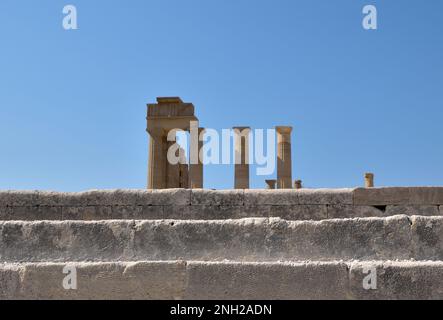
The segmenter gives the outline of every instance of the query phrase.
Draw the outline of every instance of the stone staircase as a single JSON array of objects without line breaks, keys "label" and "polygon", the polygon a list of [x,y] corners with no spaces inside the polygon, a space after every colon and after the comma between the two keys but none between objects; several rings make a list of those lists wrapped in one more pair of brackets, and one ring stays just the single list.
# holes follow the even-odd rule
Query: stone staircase
[{"label": "stone staircase", "polygon": [[[24,192],[0,191],[0,299],[443,299],[443,188],[375,188],[370,189],[308,190],[240,190],[220,191],[175,189],[158,191],[93,191],[81,193]],[[69,291],[63,287],[66,267],[76,270],[77,288]],[[365,288],[363,284],[369,275],[375,275],[376,288]]]}]

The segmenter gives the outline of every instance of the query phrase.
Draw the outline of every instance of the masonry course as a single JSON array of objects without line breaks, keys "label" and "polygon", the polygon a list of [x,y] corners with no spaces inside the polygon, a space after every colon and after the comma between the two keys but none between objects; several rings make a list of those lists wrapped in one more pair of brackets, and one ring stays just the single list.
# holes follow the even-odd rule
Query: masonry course
[{"label": "masonry course", "polygon": [[113,219],[210,219],[256,217],[281,217],[287,219],[321,220],[330,218],[379,217],[402,214],[409,215],[442,215],[443,197],[443,188],[431,187],[422,188],[390,188],[356,189],[245,190],[228,190],[224,191],[175,189],[167,190],[124,190],[92,191],[76,193],[0,191],[0,219],[5,220],[90,220]]},{"label": "masonry course", "polygon": [[[0,264],[0,299],[92,299],[96,300],[115,299],[188,299],[192,300],[249,299],[330,299],[443,299],[443,263],[439,262],[396,261],[332,262],[284,262],[250,263],[227,262],[175,261],[142,261],[138,262],[101,262],[97,263],[89,262],[71,263],[76,267],[78,275],[78,290],[65,290],[62,285],[64,263],[42,263]],[[362,279],[367,275],[362,271],[369,267],[375,267],[379,273],[378,290],[367,291],[362,288]]]},{"label": "masonry course", "polygon": [[104,261],[175,260],[180,259],[210,261],[232,260],[237,261],[291,261],[315,259],[320,261],[337,260],[416,259],[443,260],[443,217],[396,216],[385,218],[368,218],[313,221],[289,221],[276,218],[251,218],[235,220],[160,220],[140,221],[122,220],[85,222],[81,221],[51,222],[0,222],[0,261],[8,262],[75,261]]}]

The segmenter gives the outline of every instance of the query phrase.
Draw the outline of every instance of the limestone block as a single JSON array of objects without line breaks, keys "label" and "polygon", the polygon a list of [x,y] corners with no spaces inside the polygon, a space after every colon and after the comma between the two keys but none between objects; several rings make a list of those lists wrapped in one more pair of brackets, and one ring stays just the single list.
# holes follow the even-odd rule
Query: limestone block
[{"label": "limestone block", "polygon": [[300,190],[245,190],[245,206],[273,205],[315,205],[338,204],[352,204],[352,189],[316,189],[318,190],[310,189],[302,189]]},{"label": "limestone block", "polygon": [[36,202],[37,197],[37,193],[34,191],[0,191],[0,205],[1,207],[12,206],[34,206]]},{"label": "limestone block", "polygon": [[[289,220],[319,220],[327,218],[327,212],[326,205],[264,205],[254,206],[232,205],[216,205],[209,204],[205,205],[173,205],[157,206],[149,205],[145,206],[135,205],[131,206],[127,205],[119,205],[109,206],[109,205],[74,207],[70,206],[54,207],[0,207],[0,219],[5,220],[21,220],[25,221],[48,220],[80,220],[91,221],[95,220],[132,219],[136,220],[149,219],[205,220],[232,219],[237,219],[251,217],[278,217]],[[224,198],[217,203],[224,203]]]},{"label": "limestone block", "polygon": [[270,254],[265,248],[266,235],[269,224],[268,219],[245,219],[239,220],[193,221],[168,220],[162,221],[140,221],[136,224],[134,240],[134,248],[137,260],[198,260],[205,261],[209,260],[218,261],[227,259],[231,260],[250,261],[267,259]]},{"label": "limestone block", "polygon": [[182,189],[167,189],[165,190],[121,190],[99,191],[91,191],[78,194],[77,197],[81,200],[79,205],[88,206],[122,206],[139,205],[143,206],[150,205],[154,206],[173,205],[189,205],[191,196],[190,190]]},{"label": "limestone block", "polygon": [[11,220],[12,212],[12,207],[1,207],[0,205],[0,220]]},{"label": "limestone block", "polygon": [[413,216],[411,219],[411,228],[413,244],[414,256],[417,260],[443,260],[443,217],[431,217]]},{"label": "limestone block", "polygon": [[437,187],[417,187],[413,188],[405,187],[396,187],[394,188],[387,188],[355,189],[354,194],[354,205],[432,205],[439,205],[443,204],[443,188]]},{"label": "limestone block", "polygon": [[346,265],[342,263],[243,263],[227,262],[219,263],[189,262],[187,267],[188,277],[185,299],[231,300],[235,299],[242,300],[276,300],[317,299],[346,299],[348,277]]},{"label": "limestone block", "polygon": [[268,217],[274,217],[283,219],[288,220],[320,220],[327,219],[327,205],[261,205],[263,206],[251,207],[245,207],[246,216],[249,217],[259,216]]},{"label": "limestone block", "polygon": [[407,217],[399,216],[390,218],[370,218],[327,220],[317,222],[305,221],[298,221],[290,222],[291,233],[287,240],[290,245],[285,248],[287,257],[295,257],[300,260],[306,259],[323,261],[330,260],[357,260],[394,259],[412,259],[411,246],[410,224]]},{"label": "limestone block", "polygon": [[297,191],[293,190],[282,189],[280,190],[245,190],[245,206],[251,206],[274,205],[295,205],[299,204],[299,199],[297,193]]},{"label": "limestone block", "polygon": [[19,294],[20,286],[20,270],[17,266],[11,265],[6,265],[0,264],[0,300],[7,300],[16,299]]},{"label": "limestone block", "polygon": [[143,203],[144,201],[151,202],[153,197],[151,190],[91,190],[84,192],[70,194],[70,199],[66,199],[68,204],[68,205],[81,207],[102,206],[131,205],[135,205]]},{"label": "limestone block", "polygon": [[163,219],[163,206],[145,206],[136,205],[132,206],[98,206],[76,207],[62,207],[62,220],[84,220],[89,221],[96,220],[131,219]]},{"label": "limestone block", "polygon": [[[401,300],[418,300],[443,299],[443,264],[440,262],[415,262],[411,261],[387,262],[373,261],[375,262],[356,262],[351,264],[350,273],[350,298],[365,300],[392,300],[396,299]],[[375,268],[376,272],[376,278],[377,290],[366,290],[363,286],[363,279],[369,275]]]},{"label": "limestone block", "polygon": [[411,216],[415,215],[430,216],[440,216],[440,212],[439,211],[438,206],[432,205],[398,205],[396,206],[387,206],[386,210],[386,214],[387,216],[398,215],[406,215]]},{"label": "limestone block", "polygon": [[185,259],[189,260],[212,261],[232,260],[241,261],[280,261],[313,260],[326,261],[330,260],[377,259],[409,259],[413,258],[410,222],[407,217],[401,216],[389,218],[373,218],[344,220],[306,221],[286,221],[278,218],[270,219],[250,219],[217,221],[171,221],[139,222],[136,227],[135,240],[135,250],[138,259],[167,260]]},{"label": "limestone block", "polygon": [[134,222],[130,221],[88,222],[54,222],[45,221],[41,222],[0,222],[0,261],[13,262],[77,261],[117,261],[132,256],[132,248],[131,243],[133,236],[133,230]]},{"label": "limestone block", "polygon": [[9,207],[9,215],[5,216],[3,220],[21,220],[25,221],[40,220],[61,220],[62,216],[62,207],[58,206],[41,206],[25,207],[19,206],[21,207]]},{"label": "limestone block", "polygon": [[353,189],[303,189],[297,190],[298,198],[299,198],[298,203],[301,204],[327,204],[331,205],[340,204],[349,204],[349,205],[353,203]]},{"label": "limestone block", "polygon": [[[50,263],[30,264],[24,265],[23,279],[19,299],[71,299],[76,300],[80,299],[109,300],[119,299],[144,300],[178,299],[183,296],[185,281],[186,264],[182,262],[140,262],[136,263],[80,263],[58,264]],[[77,274],[77,290],[66,290],[63,286],[63,279],[68,275],[63,273],[63,268],[67,265],[75,267]]]},{"label": "limestone block", "polygon": [[410,199],[409,203],[419,205],[443,205],[443,187],[418,187],[416,188],[410,188]]},{"label": "limestone block", "polygon": [[190,205],[191,191],[184,189],[169,189],[165,190],[94,190],[76,193],[63,193],[36,191],[12,191],[0,192],[0,207],[10,206],[15,207],[57,206],[85,207],[88,206],[120,206],[143,205]]},{"label": "limestone block", "polygon": [[165,213],[176,210],[175,215],[165,214],[165,219],[182,219],[211,220],[232,219],[255,218],[277,217],[288,220],[321,220],[327,218],[327,210],[325,205],[270,205],[248,206],[235,206],[204,205],[200,206],[188,206],[183,208],[165,207]]},{"label": "limestone block", "polygon": [[[165,207],[165,212],[170,212],[171,210],[178,209],[173,216],[169,215],[170,218],[177,219],[200,220],[213,220],[232,219],[236,219],[247,218],[248,216],[246,208],[242,205],[238,206],[212,205],[194,205],[183,208]],[[263,217],[263,215],[256,215],[255,217]]]},{"label": "limestone block", "polygon": [[[62,220],[83,220],[87,221],[100,220],[128,220],[132,219],[136,220],[149,219],[166,219],[170,218],[164,213],[164,208],[174,207],[172,206],[144,206],[137,205],[133,206],[98,206],[76,207],[62,207]],[[190,206],[182,206],[185,208]]]},{"label": "limestone block", "polygon": [[[69,206],[65,206],[63,207],[62,208],[62,220],[88,220],[87,217],[89,217],[89,220],[95,216],[96,212],[96,207],[94,206],[73,207]],[[104,208],[108,208],[110,207],[106,207]]]},{"label": "limestone block", "polygon": [[327,218],[330,219],[354,218],[375,217],[382,217],[387,216],[385,212],[373,206],[365,206],[343,205],[327,205]]},{"label": "limestone block", "polygon": [[213,190],[193,189],[191,193],[191,205],[196,206],[202,205],[223,206],[244,206],[244,190],[221,190],[217,191]]},{"label": "limestone block", "polygon": [[354,200],[353,204],[356,205],[376,206],[389,205],[394,205],[409,204],[409,188],[358,188],[354,190]]}]

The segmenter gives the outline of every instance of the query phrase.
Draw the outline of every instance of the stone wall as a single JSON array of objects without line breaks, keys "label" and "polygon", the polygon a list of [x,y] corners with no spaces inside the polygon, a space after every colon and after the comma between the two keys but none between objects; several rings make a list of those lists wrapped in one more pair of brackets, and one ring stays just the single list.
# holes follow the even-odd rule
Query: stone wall
[{"label": "stone wall", "polygon": [[301,190],[233,190],[220,191],[175,189],[154,191],[142,190],[89,191],[80,193],[30,192],[0,191],[0,220],[95,220],[118,219],[195,219],[209,220],[226,219],[236,219],[248,217],[277,217],[289,220],[317,220],[341,218],[374,217],[384,217],[401,214],[408,215],[443,216],[443,188],[432,187],[412,188],[337,189]]},{"label": "stone wall", "polygon": [[[177,189],[156,191],[140,190],[89,191],[80,193],[32,192],[0,191],[0,299],[281,299],[443,299],[443,188],[424,187],[420,188],[391,188],[312,190],[232,190],[222,191]],[[75,266],[78,277],[78,290],[65,290],[63,284],[65,266]],[[365,290],[361,284],[369,268],[375,268],[377,275],[377,290]]]}]

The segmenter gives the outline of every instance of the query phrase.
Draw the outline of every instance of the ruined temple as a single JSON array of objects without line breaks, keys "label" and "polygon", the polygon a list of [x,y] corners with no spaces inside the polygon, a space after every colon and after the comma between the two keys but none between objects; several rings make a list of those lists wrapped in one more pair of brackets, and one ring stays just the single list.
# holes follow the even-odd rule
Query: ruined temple
[{"label": "ruined temple", "polygon": [[[190,188],[195,189],[203,188],[203,166],[200,154],[202,143],[201,137],[204,133],[204,129],[198,125],[198,119],[195,115],[195,109],[193,103],[185,103],[178,97],[159,97],[156,104],[148,104],[147,119],[147,131],[150,137],[148,176],[148,189]],[[266,180],[268,188],[292,189],[292,160],[291,139],[292,127],[286,126],[277,126],[276,130],[278,139],[277,144],[277,180]],[[235,137],[235,151],[236,155],[234,189],[249,189],[250,185],[249,152],[249,141],[250,127],[234,127]],[[178,164],[171,164],[167,158],[168,150],[177,142],[173,138],[178,130],[190,132],[193,125],[198,134],[191,137],[191,144],[190,157],[199,160],[187,165],[182,161]],[[299,179],[295,184],[296,188],[302,188]],[[177,151],[184,154],[184,150],[178,147]]]},{"label": "ruined temple", "polygon": [[[159,98],[156,104],[148,105],[148,131],[150,138],[148,190],[95,190],[77,193],[38,191],[0,191],[0,299],[193,299],[214,300],[237,299],[443,299],[443,187],[374,187],[374,174],[365,174],[364,187],[340,189],[307,189],[297,179],[292,187],[291,156],[291,127],[278,127],[277,179],[265,181],[269,189],[249,190],[249,165],[247,161],[248,127],[237,127],[236,144],[239,160],[235,167],[234,190],[203,190],[203,165],[195,156],[202,144],[191,147],[190,154],[194,161],[184,158],[184,149],[176,148],[181,163],[172,166],[167,160],[167,150],[176,142],[168,140],[168,131],[176,129],[193,132],[196,136],[204,133],[194,113],[194,106],[177,98]],[[75,270],[76,285],[67,287],[65,282],[69,270]]]}]

